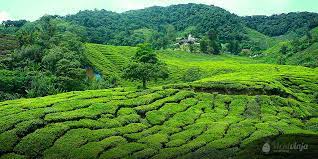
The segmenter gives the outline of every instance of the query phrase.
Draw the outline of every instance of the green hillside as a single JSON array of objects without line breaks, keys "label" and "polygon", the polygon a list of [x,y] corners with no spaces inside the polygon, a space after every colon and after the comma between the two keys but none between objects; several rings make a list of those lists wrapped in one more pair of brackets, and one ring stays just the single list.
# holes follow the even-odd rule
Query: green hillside
[{"label": "green hillside", "polygon": [[[275,79],[281,76],[301,76],[305,75],[309,76],[313,74],[313,77],[316,77],[314,69],[284,65],[264,64],[262,60],[255,60],[250,58],[231,55],[229,54],[218,55],[196,54],[180,51],[165,50],[163,51],[157,51],[158,57],[167,64],[170,71],[170,75],[169,79],[152,82],[153,86],[160,84],[162,85],[189,82],[182,79],[186,75],[188,70],[194,68],[198,68],[200,76],[196,80],[213,77],[216,78],[224,75],[233,76],[228,78],[229,81],[234,78],[248,78],[251,76],[257,75],[258,79],[264,76],[264,79]],[[109,72],[117,74],[121,74],[121,70],[117,67],[122,65],[121,61],[128,61],[137,48],[131,47],[112,46],[95,44],[86,44],[88,58],[94,67],[95,67],[103,73],[109,74]],[[115,56],[117,60],[110,59]],[[116,69],[109,69],[114,68]]]},{"label": "green hillside", "polygon": [[247,27],[245,29],[247,33],[247,35],[251,41],[253,41],[258,46],[262,49],[266,49],[271,47],[275,45],[275,44],[280,41],[279,40],[265,35],[257,31]]},{"label": "green hillside", "polygon": [[[274,14],[270,16],[250,16],[242,17],[214,5],[198,4],[178,4],[164,7],[159,2],[127,2],[128,9],[137,4],[139,6],[160,5],[147,8],[117,13],[103,9],[95,2],[90,2],[90,8],[97,6],[95,10],[82,10],[75,14],[61,16],[58,10],[55,15],[46,15],[31,22],[24,20],[9,20],[1,22],[0,27],[0,159],[190,159],[247,159],[318,158],[318,13],[305,12]],[[108,8],[116,10],[115,3]],[[74,5],[64,5],[60,7],[68,7]],[[79,6],[85,4],[77,2]]]},{"label": "green hillside", "polygon": [[[0,148],[1,158],[148,158],[199,158],[203,156],[207,158],[241,158],[246,155],[246,150],[257,141],[264,137],[282,135],[318,135],[318,103],[318,70],[299,66],[265,64],[249,58],[224,54],[219,56],[166,50],[157,52],[159,58],[167,64],[171,74],[169,80],[152,82],[157,86],[146,90],[137,90],[135,86],[112,89],[64,93],[52,96],[38,98],[7,101],[0,103]],[[86,44],[86,54],[93,66],[104,74],[114,73],[120,75],[122,66],[126,63],[137,49],[133,47],[122,47],[91,44]],[[199,68],[200,76],[192,82],[183,82],[183,77],[190,68]],[[259,158],[264,154],[255,153]]]},{"label": "green hillside", "polygon": [[318,67],[318,42],[316,42],[306,49],[296,54],[289,58],[287,64],[298,65],[311,66]]},{"label": "green hillside", "polygon": [[103,45],[87,43],[85,46],[86,49],[85,54],[90,63],[99,71],[103,74],[105,75],[116,74],[122,70],[124,65],[127,64],[131,57],[136,53],[137,49],[137,48],[133,47],[123,46],[119,46]]},{"label": "green hillside", "polygon": [[[124,88],[117,89],[77,92],[72,92],[40,98],[9,101],[0,103],[1,124],[0,135],[0,152],[4,154],[1,158],[99,158],[177,158],[194,158],[198,155],[212,157],[234,157],[254,140],[267,136],[282,134],[318,134],[317,127],[318,122],[317,113],[317,104],[301,101],[291,98],[286,98],[275,95],[260,94],[256,95],[247,95],[242,92],[235,95],[213,94],[188,90],[155,88],[147,90],[137,90]],[[223,152],[221,156],[217,152]]]},{"label": "green hillside", "polygon": [[[297,44],[295,46],[306,45],[306,47],[306,48],[300,51],[293,51],[293,42],[293,38],[288,39],[288,35],[284,38],[280,37],[276,37],[276,44],[262,52],[264,56],[260,58],[265,62],[268,63],[279,63],[280,58],[284,56],[285,56],[284,62],[285,64],[294,65],[300,65],[310,67],[317,67],[318,65],[318,44],[316,39],[318,39],[318,26],[310,31],[310,36],[312,37],[312,41],[310,45],[305,44],[309,42],[306,41],[307,36],[297,39],[305,42]],[[280,51],[283,46],[285,46],[289,49],[289,53],[287,55],[283,55]]]},{"label": "green hillside", "polygon": [[[236,71],[243,71],[235,65],[244,64],[254,64],[260,62],[244,57],[240,57],[226,54],[217,56],[210,55],[204,54],[194,54],[182,51],[162,50],[156,52],[160,60],[161,60],[168,64],[168,66],[171,71],[171,77],[166,83],[183,82],[179,80],[183,74],[189,69],[195,67],[201,68],[204,73],[208,73],[201,78],[208,77],[212,75],[219,74]],[[87,43],[85,45],[86,49],[85,53],[92,66],[94,67],[104,75],[112,75],[110,74],[120,75],[123,67],[131,58],[137,51],[137,47],[119,46],[104,45],[98,44],[93,44]],[[251,70],[255,66],[250,65],[246,65],[247,69]]]}]

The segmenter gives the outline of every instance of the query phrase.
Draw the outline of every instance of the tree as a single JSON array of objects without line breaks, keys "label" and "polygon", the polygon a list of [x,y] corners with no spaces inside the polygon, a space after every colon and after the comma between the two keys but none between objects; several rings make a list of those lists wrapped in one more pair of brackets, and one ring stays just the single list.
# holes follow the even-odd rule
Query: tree
[{"label": "tree", "polygon": [[288,50],[288,47],[285,45],[283,45],[280,49],[280,53],[284,55],[287,54]]},{"label": "tree", "polygon": [[189,51],[192,53],[194,53],[196,50],[195,44],[191,43],[189,45]]},{"label": "tree", "polygon": [[137,52],[133,58],[132,57],[133,62],[130,63],[124,71],[124,78],[129,79],[133,81],[138,80],[142,82],[142,87],[145,88],[147,87],[147,82],[154,79],[162,78],[164,79],[168,77],[168,70],[165,64],[161,62],[157,59],[156,55],[153,51],[150,46],[150,44],[142,44],[138,45],[139,48]]},{"label": "tree", "polygon": [[221,45],[218,40],[218,35],[216,31],[215,30],[211,30],[207,33],[209,34],[207,35],[209,40],[208,45],[208,52],[212,54],[220,54],[222,46],[221,48]]},{"label": "tree", "polygon": [[300,43],[299,39],[295,39],[291,42],[292,46],[292,51],[295,53],[299,51],[301,51],[301,41]]},{"label": "tree", "polygon": [[283,65],[286,63],[286,57],[283,55],[279,55],[278,58],[278,64]]},{"label": "tree", "polygon": [[175,42],[177,36],[176,33],[175,27],[172,25],[166,25],[165,28],[166,39],[168,40],[168,44],[169,42],[170,44],[174,42]]},{"label": "tree", "polygon": [[56,72],[59,88],[62,88],[63,90],[70,91],[77,90],[81,90],[84,88],[83,83],[84,83],[83,80],[85,77],[85,70],[81,68],[80,69],[81,64],[80,62],[76,60],[68,59],[63,58],[57,62],[56,67],[57,67]]},{"label": "tree", "polygon": [[89,11],[91,10],[81,11],[76,14],[67,16],[64,18],[68,21],[86,28],[88,34],[87,35],[88,42],[115,45],[129,45],[134,46],[142,41],[142,38],[136,38],[130,33],[141,29],[142,28],[146,28],[154,32],[158,32],[161,36],[152,42],[159,42],[161,48],[163,48],[175,41],[176,32],[179,36],[183,35],[187,35],[191,34],[197,37],[205,35],[210,28],[214,28],[218,31],[220,40],[225,41],[242,38],[241,36],[244,35],[244,25],[239,17],[218,7],[199,4],[187,4],[185,5],[180,5],[158,8],[156,7],[143,10],[139,10],[132,12],[128,12],[123,14],[111,12],[103,10],[97,10]]},{"label": "tree", "polygon": [[237,40],[233,40],[232,42],[231,40],[228,46],[228,50],[231,54],[232,53],[236,55],[239,54],[241,50],[240,51],[240,46],[238,41]]},{"label": "tree", "polygon": [[305,48],[309,47],[313,42],[314,44],[314,40],[312,35],[310,31],[307,31],[306,34],[307,47]]},{"label": "tree", "polygon": [[85,86],[85,72],[83,68],[88,60],[85,59],[84,52],[84,47],[82,42],[83,38],[81,37],[85,34],[85,30],[81,28],[76,30],[77,26],[54,16],[43,16],[40,20],[33,22],[28,22],[24,24],[6,24],[12,27],[22,26],[16,33],[16,41],[18,46],[4,58],[0,60],[0,67],[10,70],[20,72],[25,72],[27,79],[22,86],[17,82],[12,83],[13,87],[12,91],[6,90],[1,93],[6,96],[10,95],[20,97],[34,97],[52,94],[62,91],[84,90]]},{"label": "tree", "polygon": [[200,49],[202,53],[207,53],[208,49],[208,39],[205,37],[201,39],[200,44]]},{"label": "tree", "polygon": [[156,55],[152,49],[150,44],[148,43],[143,43],[145,44],[140,44],[138,45],[138,49],[135,55],[132,59],[136,62],[151,63],[153,64],[158,63],[158,59],[157,59]]},{"label": "tree", "polygon": [[314,13],[306,12],[301,12],[299,13],[293,13],[276,15],[268,16],[248,16],[243,18],[247,26],[269,36],[278,36],[283,35],[290,32],[294,32],[299,34],[300,35],[306,35],[306,31],[313,28],[318,26],[318,14]]},{"label": "tree", "polygon": [[147,87],[147,82],[153,79],[163,78],[164,79],[168,77],[168,71],[165,65],[158,63],[154,64],[148,63],[139,63],[135,62],[130,64],[129,65],[124,71],[124,78],[132,80],[140,80],[142,83],[142,87],[145,88]]},{"label": "tree", "polygon": [[3,22],[2,22],[5,27],[21,27],[26,23],[28,22],[25,20],[18,20],[16,21],[8,20]]},{"label": "tree", "polygon": [[31,76],[30,83],[30,89],[29,87],[26,91],[27,93],[27,97],[31,97],[32,98],[42,96],[55,94],[60,92],[56,87],[54,83],[56,81],[54,81],[56,77],[54,76],[52,76],[46,75],[40,72],[35,74],[37,75]]},{"label": "tree", "polygon": [[151,43],[153,48],[157,49],[166,48],[167,44],[168,46],[168,41],[164,35],[163,33],[155,32],[151,35],[150,39],[150,43]]}]

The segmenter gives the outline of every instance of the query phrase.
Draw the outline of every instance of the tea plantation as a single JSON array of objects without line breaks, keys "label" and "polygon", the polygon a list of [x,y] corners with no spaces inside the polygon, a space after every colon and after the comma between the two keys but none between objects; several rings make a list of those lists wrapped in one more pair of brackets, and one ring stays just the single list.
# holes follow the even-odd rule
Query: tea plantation
[{"label": "tea plantation", "polygon": [[[1,158],[116,158],[193,158],[201,154],[205,154],[211,150],[222,150],[222,157],[235,157],[242,147],[259,138],[266,136],[282,134],[317,134],[317,104],[279,96],[262,94],[251,96],[241,94],[231,95],[197,92],[191,90],[155,88],[141,91],[125,88],[67,93],[34,99],[24,99],[2,102],[0,108],[1,117],[0,142]],[[211,158],[218,153],[210,153]]]},{"label": "tea plantation", "polygon": [[[112,89],[71,92],[45,97],[30,99],[23,99],[0,102],[0,158],[111,158],[152,158],[156,159],[175,158],[246,158],[243,150],[255,141],[264,137],[286,134],[318,136],[318,69],[296,66],[263,64],[259,61],[246,58],[227,55],[215,56],[188,53],[180,51],[159,51],[158,55],[160,59],[166,62],[171,73],[170,78],[164,81],[157,81],[156,86],[143,91],[130,86]],[[114,69],[119,75],[122,61],[129,60],[130,55],[128,47],[117,48],[113,46],[86,44],[90,50],[89,54],[96,54],[90,60],[98,70],[104,73]],[[198,68],[200,75],[192,81],[184,81],[183,77],[190,68]],[[262,158],[264,154],[259,154],[254,158]],[[114,57],[103,59],[104,55]],[[118,52],[108,51],[112,49]]]}]

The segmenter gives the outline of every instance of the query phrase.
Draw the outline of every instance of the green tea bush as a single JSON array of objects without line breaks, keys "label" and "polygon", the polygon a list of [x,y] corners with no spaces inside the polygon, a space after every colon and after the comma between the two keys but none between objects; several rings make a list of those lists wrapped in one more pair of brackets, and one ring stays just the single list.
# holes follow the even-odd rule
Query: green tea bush
[{"label": "green tea bush", "polygon": [[149,158],[155,155],[158,151],[154,149],[148,148],[145,149],[137,152],[132,155],[131,154],[131,158],[138,159]]},{"label": "green tea bush", "polygon": [[35,132],[28,135],[22,139],[19,143],[14,149],[14,151],[20,153],[18,154],[23,154],[32,157],[42,156],[44,151],[45,150],[53,145],[55,140],[63,135],[69,128],[68,126],[61,124],[55,124],[53,125],[49,125],[44,128],[36,130]]},{"label": "green tea bush", "polygon": [[141,139],[140,138],[137,142],[146,144],[148,148],[150,148],[158,150],[163,148],[162,144],[166,143],[167,141],[168,143],[168,135],[166,134],[157,133],[159,134],[150,135]]},{"label": "green tea bush", "polygon": [[115,158],[119,158],[128,157],[132,155],[135,152],[145,149],[146,146],[144,144],[136,143],[126,143],[128,144],[121,145],[115,148],[111,149],[108,151],[101,154],[100,158],[104,159]]},{"label": "green tea bush", "polygon": [[[127,142],[123,137],[117,136],[114,136],[110,137],[98,142],[91,142],[82,146],[81,147],[74,150],[71,154],[72,157],[84,159],[91,158],[98,158],[101,153],[106,149],[108,149],[121,145],[126,144]],[[52,158],[53,158],[53,156],[48,155],[45,157]]]},{"label": "green tea bush", "polygon": [[201,78],[203,73],[202,72],[200,68],[196,67],[191,67],[193,68],[190,68],[183,74],[181,78],[183,80],[181,81],[188,82],[192,82],[200,79]]}]

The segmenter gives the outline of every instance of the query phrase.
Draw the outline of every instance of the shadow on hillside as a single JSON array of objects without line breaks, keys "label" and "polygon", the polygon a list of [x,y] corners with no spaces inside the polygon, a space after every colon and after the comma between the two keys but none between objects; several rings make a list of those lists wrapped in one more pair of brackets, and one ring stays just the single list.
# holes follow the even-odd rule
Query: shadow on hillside
[{"label": "shadow on hillside", "polygon": [[299,159],[297,158],[305,159],[309,159],[318,158],[318,135],[293,134],[294,135],[282,135],[270,136],[259,139],[239,148],[239,146],[221,150],[214,149],[203,151],[199,153],[193,152],[190,158],[203,159],[201,158],[207,159],[226,158],[226,159],[230,158],[247,159],[247,158],[252,159],[286,159],[284,158],[293,159]]},{"label": "shadow on hillside", "polygon": [[274,95],[279,96],[285,98],[289,98],[298,99],[298,98],[282,89],[273,87],[265,86],[258,86],[256,87],[239,84],[232,83],[214,82],[215,83],[212,82],[208,83],[198,83],[192,84],[186,85],[188,84],[172,85],[166,86],[165,88],[186,89],[190,89],[196,92],[215,93],[223,94],[228,95],[248,95],[252,96],[259,95],[270,95],[268,96]]}]

